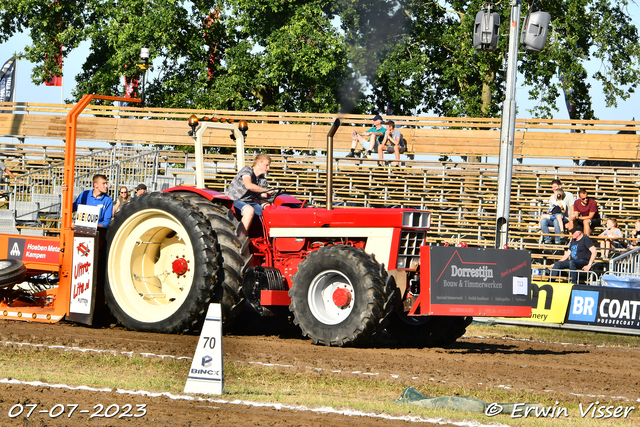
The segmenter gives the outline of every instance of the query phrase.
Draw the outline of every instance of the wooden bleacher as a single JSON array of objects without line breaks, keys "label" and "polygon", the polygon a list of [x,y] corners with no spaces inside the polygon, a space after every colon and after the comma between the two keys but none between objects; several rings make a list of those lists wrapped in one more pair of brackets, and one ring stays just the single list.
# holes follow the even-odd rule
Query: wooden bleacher
[{"label": "wooden bleacher", "polygon": [[[249,131],[246,143],[248,149],[285,148],[323,152],[326,148],[326,136],[328,127],[335,119],[337,115],[276,112],[256,112],[118,107],[100,105],[88,107],[78,119],[78,140],[141,143],[159,145],[192,145],[193,141],[187,134],[186,120],[191,115],[248,120]],[[611,121],[517,119],[513,154],[517,158],[585,158],[637,160],[640,136],[616,132],[637,130],[639,122]],[[499,139],[500,119],[386,116],[384,120],[394,120],[408,143],[408,151],[416,155],[482,156],[497,157],[499,153]],[[58,104],[19,103],[0,103],[3,110],[14,112],[0,115],[0,134],[17,138],[65,139],[65,116],[73,105]],[[351,132],[355,127],[370,126],[372,116],[354,115],[339,115],[342,124],[334,138],[335,151],[347,152],[351,142]],[[210,130],[204,136],[204,146],[235,147],[228,131]]]},{"label": "wooden bleacher", "polygon": [[[388,116],[398,125],[417,161],[401,156],[403,167],[377,167],[377,154],[371,159],[345,159],[354,127],[370,126],[371,116],[345,115],[340,117],[342,126],[335,135],[334,202],[343,206],[399,206],[430,210],[432,214],[432,229],[427,241],[434,244],[465,242],[490,248],[494,245],[498,166],[495,161],[499,153],[499,119],[482,119]],[[640,181],[634,168],[563,166],[548,165],[550,159],[569,158],[576,164],[588,158],[640,162],[640,136],[619,131],[640,130],[640,122],[548,120],[518,119],[516,125],[513,174],[511,192],[510,247],[531,250],[535,266],[548,267],[562,255],[543,253],[543,249],[562,250],[561,246],[544,246],[538,226],[540,215],[546,211],[551,179],[563,180],[563,188],[576,196],[579,188],[584,188],[597,200],[603,217],[616,216],[624,234],[628,234],[640,216]],[[101,142],[105,144],[149,144],[164,148],[171,145],[192,145],[185,120],[191,115],[249,120],[246,149],[289,149],[310,151],[313,155],[274,155],[269,181],[314,205],[323,206],[325,199],[326,135],[335,115],[273,112],[245,112],[127,107],[91,106],[78,120],[79,156],[97,149],[82,146],[83,142]],[[71,105],[19,103],[3,103],[1,108],[14,113],[0,115],[0,134],[22,141],[0,144],[0,156],[6,156],[8,168],[19,174],[63,160],[65,116]],[[235,175],[237,162],[234,155],[206,154],[205,171],[207,186],[223,192]],[[157,168],[161,178],[171,174],[192,182],[194,173],[190,166],[195,156],[167,148],[159,153],[164,162]],[[205,137],[205,147],[236,147],[226,131],[211,130]],[[419,156],[481,156],[491,160],[483,163],[423,160]],[[539,164],[518,164],[523,159],[531,163],[540,158]],[[592,237],[598,243],[599,228]],[[34,143],[41,140],[50,140],[51,144]],[[393,156],[387,155],[384,161],[389,162]]]}]

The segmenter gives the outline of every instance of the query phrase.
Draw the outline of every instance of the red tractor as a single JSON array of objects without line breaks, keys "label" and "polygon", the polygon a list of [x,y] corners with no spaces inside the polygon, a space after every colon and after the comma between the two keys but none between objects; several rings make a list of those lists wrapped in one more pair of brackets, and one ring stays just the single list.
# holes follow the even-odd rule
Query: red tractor
[{"label": "red tractor", "polygon": [[[131,330],[186,334],[199,329],[210,302],[221,302],[225,325],[231,323],[248,304],[262,316],[292,313],[295,324],[316,344],[342,346],[363,343],[385,328],[398,342],[419,345],[445,344],[462,336],[473,315],[496,316],[529,316],[531,311],[529,292],[530,260],[528,252],[487,249],[428,247],[423,244],[430,225],[430,212],[408,209],[333,208],[330,196],[326,208],[309,206],[297,198],[276,191],[261,220],[254,220],[248,236],[240,233],[238,215],[226,195],[204,188],[202,133],[210,127],[231,130],[238,143],[240,168],[244,160],[242,156],[246,123],[236,124],[189,119],[196,144],[197,187],[182,186],[143,195],[124,205],[107,229],[105,246],[100,249],[103,263],[88,282],[76,287],[71,280],[74,273],[85,273],[87,248],[81,253],[77,225],[73,231],[70,222],[70,203],[63,203],[63,228],[59,244],[59,285],[25,299],[16,288],[1,287],[4,312],[22,313],[4,317],[51,322],[63,317],[91,323],[97,294],[103,289],[106,304],[120,323]],[[42,266],[31,266],[25,261],[27,280],[42,273]],[[10,253],[8,236],[0,236],[0,258],[4,247]],[[74,313],[73,307],[79,302],[90,304],[87,310]],[[340,123],[336,121],[328,136],[330,153],[332,138]],[[42,320],[48,308],[61,316]],[[67,142],[75,147],[75,135],[68,135]],[[73,182],[72,169],[65,182]]]}]

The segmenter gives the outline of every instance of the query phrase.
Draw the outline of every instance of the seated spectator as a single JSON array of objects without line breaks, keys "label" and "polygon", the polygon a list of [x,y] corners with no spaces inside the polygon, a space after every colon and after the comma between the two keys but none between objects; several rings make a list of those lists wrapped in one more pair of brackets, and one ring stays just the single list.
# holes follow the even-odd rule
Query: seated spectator
[{"label": "seated spectator", "polygon": [[629,242],[628,248],[629,250],[634,249],[638,247],[640,247],[640,219],[636,219],[635,226],[634,230],[632,230]]},{"label": "seated spectator", "polygon": [[[402,137],[401,132],[395,128],[395,123],[392,121],[386,121],[387,129],[383,139],[378,148],[378,153],[381,160],[383,159],[383,152],[395,153],[396,166],[400,166],[400,154],[406,152],[406,141]],[[383,163],[379,161],[379,165],[383,166]]]},{"label": "seated spectator", "polygon": [[130,202],[131,201],[131,197],[129,196],[129,192],[126,186],[122,186],[119,190],[119,195],[118,193],[116,204],[114,205],[113,212],[114,215],[118,212],[123,205]]},{"label": "seated spectator", "polygon": [[364,132],[360,132],[352,131],[352,143],[350,151],[345,157],[355,157],[355,149],[358,143],[367,151],[366,157],[371,157],[372,151],[377,151],[379,145],[382,141],[386,132],[386,128],[382,124],[382,118],[380,115],[376,115],[373,119],[373,127]]},{"label": "seated spectator", "polygon": [[5,182],[4,176],[5,174],[9,176],[11,178],[15,180],[16,176],[12,173],[12,171],[7,168],[4,162],[4,160],[0,159],[0,182]]},{"label": "seated spectator", "polygon": [[[555,179],[551,182],[551,186],[553,193],[549,198],[549,204],[551,212],[554,206],[559,205],[557,193],[561,190],[564,195],[563,202],[565,206],[565,211],[561,216],[549,213],[541,217],[540,226],[541,229],[544,234],[550,234],[549,228],[552,224],[556,235],[555,238],[555,244],[561,244],[561,235],[563,231],[565,222],[567,224],[573,211],[574,197],[571,192],[566,192],[562,190],[562,184],[559,179]],[[552,240],[552,236],[544,236],[544,243],[551,244]]]},{"label": "seated spectator", "polygon": [[579,269],[583,271],[589,271],[596,257],[597,251],[590,237],[584,234],[580,226],[576,226],[568,230],[572,237],[568,247],[562,258],[553,264],[551,275],[552,277],[558,275],[558,270],[567,268],[571,271],[570,275],[572,283],[577,283],[577,272]]},{"label": "seated spectator", "polygon": [[584,234],[590,236],[591,231],[596,227],[601,226],[601,220],[596,201],[588,196],[588,193],[584,188],[579,191],[579,199],[574,202],[572,215],[569,222],[567,224],[567,228],[573,228],[576,224],[581,224],[584,230]]},{"label": "seated spectator", "polygon": [[144,183],[140,183],[135,189],[136,193],[136,196],[141,196],[141,195],[146,193],[147,191],[147,187]]},{"label": "seated spectator", "polygon": [[622,241],[623,235],[621,231],[618,227],[617,219],[613,218],[608,218],[606,223],[607,227],[599,236],[604,238],[606,238],[600,241],[600,247],[604,249],[602,249],[602,258],[609,258],[609,248],[614,248],[618,249],[622,248]]},{"label": "seated spectator", "polygon": [[[564,221],[566,210],[566,205],[564,201],[565,197],[565,193],[562,189],[558,189],[555,193],[555,198],[551,197],[550,202],[551,204],[547,211],[547,213],[542,215],[542,219],[546,219],[550,222],[557,222],[561,234],[564,229]],[[560,243],[558,238],[556,238],[556,243],[559,244]]]}]

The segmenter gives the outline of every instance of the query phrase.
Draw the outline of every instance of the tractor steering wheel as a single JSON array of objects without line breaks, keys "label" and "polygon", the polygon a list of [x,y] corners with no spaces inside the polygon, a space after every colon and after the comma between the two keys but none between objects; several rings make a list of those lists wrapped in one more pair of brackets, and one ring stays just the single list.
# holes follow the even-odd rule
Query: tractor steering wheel
[{"label": "tractor steering wheel", "polygon": [[275,187],[273,188],[268,188],[267,191],[273,192],[267,196],[269,197],[263,200],[265,200],[270,204],[274,203],[276,198],[285,192],[285,188]]}]

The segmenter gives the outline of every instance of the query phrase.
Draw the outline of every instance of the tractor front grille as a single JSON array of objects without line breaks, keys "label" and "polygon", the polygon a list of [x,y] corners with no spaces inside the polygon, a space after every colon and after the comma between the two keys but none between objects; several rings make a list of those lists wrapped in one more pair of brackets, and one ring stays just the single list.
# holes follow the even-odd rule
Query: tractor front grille
[{"label": "tractor front grille", "polygon": [[407,269],[411,268],[412,260],[414,260],[414,267],[419,264],[420,251],[420,247],[424,244],[426,233],[425,231],[411,230],[402,230],[401,235],[398,252],[397,269]]}]

